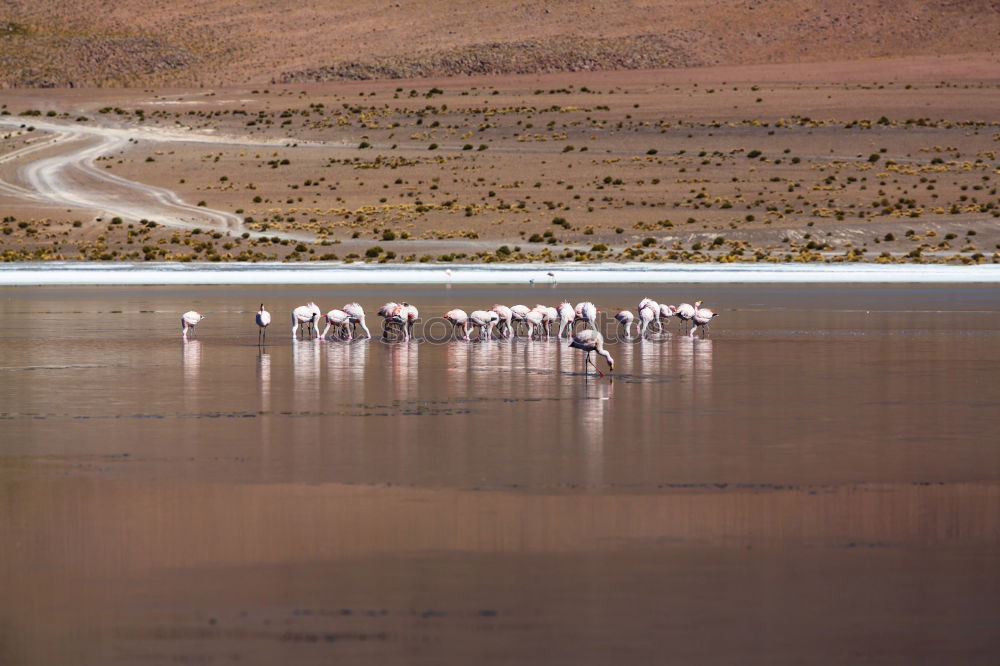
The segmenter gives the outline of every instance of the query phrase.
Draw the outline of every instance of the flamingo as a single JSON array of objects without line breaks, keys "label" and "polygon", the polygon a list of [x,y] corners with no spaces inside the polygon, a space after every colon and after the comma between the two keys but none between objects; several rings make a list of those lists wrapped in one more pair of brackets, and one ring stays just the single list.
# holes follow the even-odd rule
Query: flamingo
[{"label": "flamingo", "polygon": [[710,323],[715,317],[719,316],[719,313],[715,313],[711,310],[707,308],[700,308],[696,310],[692,320],[694,324],[689,334],[693,337],[698,327],[702,327],[702,337],[704,337]]},{"label": "flamingo", "polygon": [[493,328],[499,320],[499,315],[494,311],[486,311],[481,310],[473,311],[469,316],[469,321],[471,325],[479,328],[479,338],[480,340],[485,336],[489,340],[492,336]]},{"label": "flamingo", "polygon": [[496,303],[490,310],[498,315],[498,323],[497,327],[501,335],[509,338],[513,333],[513,329],[512,325],[513,315],[511,308]]},{"label": "flamingo", "polygon": [[578,321],[582,321],[589,324],[591,328],[595,331],[597,330],[596,326],[597,312],[599,312],[592,302],[582,302],[577,304],[574,313],[574,324]]},{"label": "flamingo", "polygon": [[355,302],[352,302],[344,305],[342,309],[349,317],[351,325],[360,325],[365,334],[366,338],[370,339],[371,335],[369,330],[366,325],[365,320],[365,312],[361,305]]},{"label": "flamingo", "polygon": [[264,304],[262,303],[259,310],[256,314],[255,320],[259,328],[258,344],[261,345],[262,339],[266,342],[266,327],[270,324],[271,316],[269,312],[264,309]]},{"label": "flamingo", "polygon": [[563,337],[563,333],[568,327],[571,334],[572,332],[572,326],[575,316],[575,310],[569,302],[562,302],[557,308],[559,323],[559,330],[558,337]]},{"label": "flamingo", "polygon": [[469,331],[470,325],[468,314],[463,310],[459,309],[453,309],[444,314],[444,318],[452,323],[457,330],[460,326],[463,330],[463,340],[470,341]]},{"label": "flamingo", "polygon": [[419,319],[419,313],[416,307],[402,301],[399,314],[403,321],[404,335],[404,340],[409,340],[413,335],[414,322]]},{"label": "flamingo", "polygon": [[644,337],[648,326],[657,319],[657,313],[650,305],[639,309],[639,321],[637,324],[639,338]]},{"label": "flamingo", "polygon": [[697,308],[701,306],[701,301],[697,301],[694,306],[687,303],[683,303],[677,306],[675,313],[678,318],[683,322],[690,322],[693,318]]},{"label": "flamingo", "polygon": [[335,309],[328,312],[324,317],[327,323],[323,331],[319,336],[320,339],[324,339],[331,326],[335,326],[339,328],[338,334],[342,339],[351,340],[351,332],[349,328],[350,320],[350,315],[343,310]]},{"label": "flamingo", "polygon": [[181,316],[182,332],[182,336],[186,338],[188,329],[193,331],[196,325],[205,318],[205,315],[195,311],[188,311]]},{"label": "flamingo", "polygon": [[585,357],[585,363],[591,363],[603,378],[604,374],[590,359],[590,354],[596,351],[599,355],[604,356],[608,363],[609,372],[614,370],[614,361],[609,352],[604,349],[604,340],[602,335],[596,330],[591,330],[585,329],[573,335],[573,339],[569,346],[573,348],[581,349],[587,353]]},{"label": "flamingo", "polygon": [[545,331],[546,339],[552,334],[552,330],[556,322],[559,318],[558,310],[556,308],[539,304],[537,304],[532,310],[541,313],[543,320],[543,327]]},{"label": "flamingo", "polygon": [[547,272],[546,274],[550,279],[551,284],[554,285],[557,283],[556,277],[554,273],[555,272]]},{"label": "flamingo", "polygon": [[638,310],[641,320],[641,311],[646,308],[651,309],[655,316],[652,323],[656,325],[658,332],[662,332],[662,326],[659,321],[660,307],[658,303],[649,298],[645,298],[639,303]]},{"label": "flamingo", "polygon": [[399,307],[399,305],[395,302],[388,302],[379,308],[377,315],[383,318],[383,339],[388,337],[388,330],[391,324],[399,323],[394,319],[394,315]]},{"label": "flamingo", "polygon": [[622,310],[615,315],[615,319],[625,327],[625,334],[626,338],[630,336],[630,329],[633,323],[635,316],[628,310]]},{"label": "flamingo", "polygon": [[[530,310],[527,306],[518,304],[510,307],[511,314],[515,327],[518,322],[526,323],[526,316]],[[512,329],[513,334],[516,336],[516,329]]]},{"label": "flamingo", "polygon": [[668,319],[677,315],[674,306],[665,304],[660,304],[660,308],[659,319]]},{"label": "flamingo", "polygon": [[306,305],[296,307],[292,313],[292,334],[294,339],[300,323],[304,329],[303,335],[307,334],[310,329],[318,333],[318,326],[317,321],[323,315],[319,308],[315,303],[311,302]]},{"label": "flamingo", "polygon": [[544,326],[544,315],[537,310],[531,310],[526,313],[523,320],[527,326],[528,332],[528,340],[532,339],[535,327],[539,327],[541,331],[545,331],[545,335],[546,339],[548,336]]}]

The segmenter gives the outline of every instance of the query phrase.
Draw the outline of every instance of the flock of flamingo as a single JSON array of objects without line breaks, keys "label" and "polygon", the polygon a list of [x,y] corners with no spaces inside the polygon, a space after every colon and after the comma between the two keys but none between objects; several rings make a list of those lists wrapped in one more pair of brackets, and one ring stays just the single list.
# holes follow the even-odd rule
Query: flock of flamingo
[{"label": "flock of flamingo", "polygon": [[[605,358],[611,372],[614,368],[614,359],[604,347],[604,338],[597,328],[597,316],[600,311],[592,302],[581,302],[574,306],[566,301],[555,307],[536,305],[533,309],[523,305],[494,305],[490,310],[476,310],[469,313],[461,309],[449,310],[442,317],[453,325],[460,340],[471,341],[470,331],[476,327],[478,340],[517,338],[520,331],[526,333],[527,339],[572,337],[569,346],[586,352],[584,363],[590,363],[600,374],[604,374],[590,358],[593,352]],[[720,316],[697,301],[693,304],[666,305],[645,297],[639,304],[636,314],[628,310],[619,311],[614,317],[624,328],[626,337],[630,336],[633,323],[639,338],[645,337],[648,331],[664,331],[663,320],[675,318],[688,327],[687,335],[693,336],[700,329],[703,338],[713,318]],[[319,306],[311,302],[294,309],[291,314],[292,336],[326,338],[332,327],[337,338],[352,340],[360,326],[366,339],[372,337],[365,321],[365,312],[360,304],[353,302],[323,314]],[[383,318],[382,338],[406,341],[412,339],[414,323],[419,319],[418,308],[406,302],[389,302],[379,308],[378,315]],[[259,344],[266,340],[266,330],[271,322],[271,316],[262,303],[256,317]],[[181,316],[182,335],[186,336],[206,316],[190,310]],[[327,322],[325,328],[319,333],[320,320]],[[578,322],[584,325],[576,331]]]}]

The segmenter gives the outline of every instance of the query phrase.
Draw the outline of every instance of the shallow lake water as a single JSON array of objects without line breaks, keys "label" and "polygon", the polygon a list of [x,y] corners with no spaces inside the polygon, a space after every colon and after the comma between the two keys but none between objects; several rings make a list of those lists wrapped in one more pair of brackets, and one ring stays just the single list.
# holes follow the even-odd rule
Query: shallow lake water
[{"label": "shallow lake water", "polygon": [[[543,285],[527,286],[323,286],[19,287],[0,291],[0,664],[217,663],[607,664],[612,663],[984,663],[1000,649],[1000,465],[1000,289],[979,285]],[[672,303],[701,299],[720,314],[705,338],[685,336],[675,322],[647,341],[611,340],[616,372],[601,379],[564,340],[441,341],[447,330],[439,315],[454,307],[594,301],[607,337],[620,339],[610,315],[647,295]],[[369,312],[370,341],[291,340],[290,309],[312,299],[325,311],[357,299]],[[422,311],[413,342],[383,342],[374,311],[387,300],[408,300]],[[182,340],[178,316],[191,308],[207,315],[194,334]],[[260,347],[253,315],[262,300],[275,319]]]}]

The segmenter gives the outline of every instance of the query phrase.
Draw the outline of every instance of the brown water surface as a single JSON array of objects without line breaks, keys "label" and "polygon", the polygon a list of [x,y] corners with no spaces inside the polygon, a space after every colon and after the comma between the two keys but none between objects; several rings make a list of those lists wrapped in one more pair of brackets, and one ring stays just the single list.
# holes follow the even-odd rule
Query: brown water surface
[{"label": "brown water surface", "polygon": [[[213,663],[612,664],[994,663],[1000,654],[1000,530],[1000,290],[984,286],[672,286],[658,290],[671,302],[700,298],[721,314],[705,339],[686,337],[676,328],[643,342],[611,341],[616,373],[601,380],[564,341],[438,342],[446,309],[592,300],[608,315],[657,291],[633,286],[545,287],[266,288],[248,287],[25,288],[0,290],[0,664]],[[372,314],[386,300],[408,300],[422,310],[415,342],[291,340],[288,312],[309,299],[328,309],[356,299]],[[258,347],[253,315],[262,299],[274,316],[266,347]],[[189,340],[181,340],[178,315],[192,308],[208,315]]]}]

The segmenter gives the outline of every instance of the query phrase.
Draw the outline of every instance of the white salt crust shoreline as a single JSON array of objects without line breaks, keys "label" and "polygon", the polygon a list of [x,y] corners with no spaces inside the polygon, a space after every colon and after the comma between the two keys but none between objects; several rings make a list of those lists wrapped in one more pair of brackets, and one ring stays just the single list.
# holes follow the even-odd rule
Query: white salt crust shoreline
[{"label": "white salt crust shoreline", "polygon": [[290,264],[285,263],[227,264],[193,263],[100,263],[47,262],[35,263],[0,264],[0,286],[93,285],[201,285],[234,284],[284,285],[299,284],[526,284],[549,284],[554,281],[563,284],[682,283],[1000,283],[1000,265],[990,264],[971,266],[932,265],[813,264],[799,265],[688,265],[652,266],[648,264],[535,264],[503,265],[440,264],[411,266],[331,263]]}]

